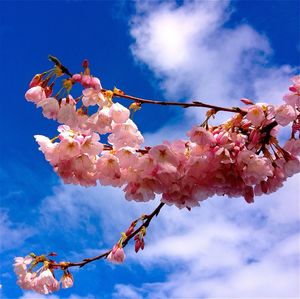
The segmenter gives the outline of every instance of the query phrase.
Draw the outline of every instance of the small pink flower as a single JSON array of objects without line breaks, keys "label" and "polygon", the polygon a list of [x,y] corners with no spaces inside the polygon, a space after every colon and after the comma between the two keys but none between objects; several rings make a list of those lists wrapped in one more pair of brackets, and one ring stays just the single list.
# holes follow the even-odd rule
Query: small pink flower
[{"label": "small pink flower", "polygon": [[27,101],[30,101],[35,103],[36,104],[37,104],[42,100],[46,98],[46,95],[44,89],[40,86],[35,86],[31,88],[25,93],[25,97]]},{"label": "small pink flower", "polygon": [[72,287],[74,282],[73,275],[69,272],[65,272],[62,277],[61,280],[62,288],[68,288]]},{"label": "small pink flower", "polygon": [[191,141],[197,143],[198,145],[207,146],[205,145],[209,146],[214,143],[215,143],[215,140],[213,134],[204,128],[203,127],[195,126],[194,126],[191,131],[187,132],[187,134],[190,138]]},{"label": "small pink flower", "polygon": [[108,260],[113,263],[119,264],[123,263],[123,262],[125,258],[125,254],[123,248],[116,244],[111,251],[107,257]]},{"label": "small pink flower", "polygon": [[113,120],[117,123],[124,123],[128,120],[130,115],[130,111],[125,107],[118,103],[114,103],[110,108],[110,112]]},{"label": "small pink flower", "polygon": [[110,113],[110,109],[107,107],[103,107],[102,109],[100,108],[97,112],[90,116],[87,122],[89,127],[93,129],[96,132],[100,132],[98,133],[103,134],[110,133],[112,130],[112,119]]},{"label": "small pink flower", "polygon": [[27,272],[25,275],[21,275],[17,281],[17,283],[22,289],[27,290],[31,290],[32,288],[33,281],[36,276],[36,273]]},{"label": "small pink flower", "polygon": [[265,118],[265,116],[262,107],[258,105],[253,105],[253,106],[249,108],[247,113],[246,117],[253,125],[257,127],[261,125],[261,124]]},{"label": "small pink flower", "polygon": [[54,98],[47,98],[45,99],[40,101],[37,105],[37,107],[42,107],[44,116],[49,119],[56,119],[59,111],[59,106],[58,101]]},{"label": "small pink flower", "polygon": [[72,103],[63,103],[62,101],[62,104],[58,112],[57,117],[57,121],[60,123],[68,125],[72,127],[76,126],[77,122],[76,106]]},{"label": "small pink flower", "polygon": [[82,142],[81,143],[81,152],[90,155],[97,155],[101,153],[103,149],[103,144],[102,144],[99,142],[100,138],[98,134],[96,133],[92,133],[92,135],[88,135],[84,137]]},{"label": "small pink flower", "polygon": [[291,139],[289,140],[288,140],[284,146],[284,149],[289,152],[293,155],[295,156],[300,155],[300,139]]},{"label": "small pink flower", "polygon": [[25,275],[27,270],[27,265],[29,265],[33,260],[34,259],[30,256],[26,256],[25,258],[21,257],[18,257],[14,258],[15,263],[14,264],[14,272],[18,275]]},{"label": "small pink flower", "polygon": [[59,282],[54,278],[53,274],[50,269],[45,269],[47,270],[43,270],[37,277],[33,279],[32,285],[32,289],[39,293],[44,294],[48,294],[58,290],[59,288]]},{"label": "small pink flower", "polygon": [[279,125],[284,126],[288,125],[288,124],[296,119],[297,115],[295,110],[291,105],[285,104],[281,104],[276,110],[275,119]]},{"label": "small pink flower", "polygon": [[96,105],[96,104],[101,107],[103,107],[106,103],[107,105],[106,100],[102,93],[100,91],[90,87],[91,88],[87,88],[82,91],[83,96],[82,98],[82,102],[86,107]]}]

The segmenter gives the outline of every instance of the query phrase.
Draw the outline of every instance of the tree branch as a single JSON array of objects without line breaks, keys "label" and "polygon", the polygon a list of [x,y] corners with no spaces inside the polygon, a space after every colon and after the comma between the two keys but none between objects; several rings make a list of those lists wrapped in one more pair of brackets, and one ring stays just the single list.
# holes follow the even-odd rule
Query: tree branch
[{"label": "tree branch", "polygon": [[[141,104],[153,104],[165,106],[179,106],[184,108],[195,107],[207,108],[215,110],[216,114],[219,111],[231,112],[236,113],[240,113],[243,115],[247,114],[247,112],[238,107],[234,107],[230,108],[207,104],[199,101],[193,101],[192,103],[184,102],[162,101],[146,99],[120,93],[115,93],[114,91],[113,96],[116,97],[123,98],[131,100],[137,102]],[[107,91],[106,89],[102,89],[103,92]]]},{"label": "tree branch", "polygon": [[[230,108],[207,104],[199,101],[195,100],[191,103],[185,102],[163,101],[153,100],[141,98],[125,94],[126,93],[113,92],[113,96],[116,97],[122,98],[134,101],[141,104],[152,104],[166,106],[179,106],[185,108],[194,107],[198,107],[211,109],[215,110],[215,114],[219,111],[231,112],[236,113],[240,113],[243,115],[247,114],[247,112],[238,107],[232,107]],[[68,69],[68,68],[61,63],[59,59],[49,54],[49,58],[55,65],[61,69],[61,71],[70,77],[74,76],[73,75]],[[103,88],[103,89],[100,91],[105,92],[109,90]]]},{"label": "tree branch", "polygon": [[[158,216],[159,213],[161,209],[165,204],[166,203],[160,203],[152,213],[147,215],[144,215],[132,222],[137,222],[142,219],[142,220],[146,220],[139,227],[126,237],[126,238],[122,243],[122,247],[125,247],[132,238],[140,232],[143,228],[147,228],[150,224],[154,216]],[[70,267],[82,267],[89,263],[103,258],[107,258],[107,257],[111,251],[112,250],[109,250],[97,256],[90,258],[86,258],[79,262],[59,262],[61,263],[50,262],[50,266],[54,268],[60,268],[64,270]]]}]

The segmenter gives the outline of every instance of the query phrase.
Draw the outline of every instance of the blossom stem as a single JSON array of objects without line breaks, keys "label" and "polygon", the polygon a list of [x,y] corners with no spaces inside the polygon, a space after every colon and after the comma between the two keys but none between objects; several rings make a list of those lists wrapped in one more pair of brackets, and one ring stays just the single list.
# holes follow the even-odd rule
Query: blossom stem
[{"label": "blossom stem", "polygon": [[[144,215],[143,218],[145,221],[136,229],[129,235],[126,238],[122,243],[122,247],[125,247],[132,238],[140,232],[143,228],[147,228],[150,224],[154,216],[158,216],[159,213],[161,209],[165,204],[166,203],[160,203],[152,213],[147,215]],[[90,258],[86,258],[79,262],[67,262],[55,263],[51,262],[51,267],[59,267],[63,269],[64,270],[70,267],[82,267],[89,263],[103,258],[107,258],[107,257],[111,251],[112,250],[109,250],[97,256]],[[138,222],[141,218],[137,218],[134,222]]]},{"label": "blossom stem", "polygon": [[[141,98],[129,95],[128,95],[124,93],[113,92],[113,96],[130,100],[134,101],[141,104],[152,104],[166,106],[179,106],[184,108],[195,107],[199,107],[203,108],[214,109],[216,113],[219,111],[231,112],[236,113],[240,113],[245,116],[247,112],[238,107],[232,107],[230,108],[207,104],[199,101],[194,100],[192,103],[186,102],[163,101],[153,100]],[[51,60],[56,66],[60,68],[62,72],[71,77],[74,75],[61,63],[59,59],[51,55],[49,55],[49,60]],[[104,92],[108,90],[107,89],[103,89],[100,91]]]},{"label": "blossom stem", "polygon": [[[220,111],[231,112],[236,113],[240,113],[245,116],[247,112],[238,107],[234,107],[230,108],[213,105],[212,105],[197,101],[193,101],[192,103],[186,102],[161,101],[155,100],[151,100],[137,97],[125,94],[115,93],[113,93],[113,96],[128,99],[137,102],[141,104],[152,104],[166,106],[179,106],[184,108],[195,107],[199,107],[213,109],[217,112]],[[102,91],[106,91],[106,89],[102,89]]]}]

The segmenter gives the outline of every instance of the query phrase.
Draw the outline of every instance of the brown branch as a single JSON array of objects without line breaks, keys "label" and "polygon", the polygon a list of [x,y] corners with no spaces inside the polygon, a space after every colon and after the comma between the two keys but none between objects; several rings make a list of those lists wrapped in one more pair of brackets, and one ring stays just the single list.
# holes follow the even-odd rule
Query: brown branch
[{"label": "brown branch", "polygon": [[[196,100],[191,103],[186,102],[162,101],[146,99],[133,96],[125,94],[126,93],[119,93],[113,92],[113,96],[130,100],[137,102],[141,104],[152,104],[166,106],[179,106],[185,108],[194,107],[198,107],[211,109],[215,110],[216,114],[219,111],[231,112],[236,113],[240,113],[245,116],[247,112],[238,107],[232,107],[230,108],[207,104]],[[51,55],[49,55],[49,59],[58,67],[60,68],[62,72],[71,77],[74,75],[61,63],[59,59]],[[102,89],[103,92],[107,91],[107,89]]]},{"label": "brown branch", "polygon": [[[52,262],[50,263],[51,267],[56,268],[66,269],[70,267],[82,267],[89,263],[103,258],[107,258],[107,257],[111,251],[112,250],[109,250],[97,256],[90,258],[86,258],[79,262],[66,262],[54,263]],[[161,209],[165,204],[166,203],[160,203],[152,213],[147,215],[143,215],[143,220],[146,220],[140,226],[129,235],[126,238],[122,243],[122,247],[125,247],[132,238],[140,232],[143,228],[143,227],[147,228],[151,222],[154,216],[158,216],[159,213]],[[134,222],[138,222],[141,218],[137,218]]]},{"label": "brown branch", "polygon": [[59,59],[51,55],[48,55],[49,60],[53,62],[56,66],[60,68],[62,72],[71,77],[74,75],[61,63]]},{"label": "brown branch", "polygon": [[[121,98],[128,99],[141,104],[152,104],[166,106],[179,106],[184,108],[195,107],[207,108],[215,110],[216,114],[219,111],[231,112],[236,113],[242,113],[240,114],[245,115],[248,113],[238,107],[233,107],[231,108],[212,105],[197,101],[193,101],[192,103],[185,102],[163,101],[153,100],[141,98],[125,94],[126,93],[115,93],[114,91],[113,96]],[[104,92],[108,91],[105,89],[100,90]]]}]

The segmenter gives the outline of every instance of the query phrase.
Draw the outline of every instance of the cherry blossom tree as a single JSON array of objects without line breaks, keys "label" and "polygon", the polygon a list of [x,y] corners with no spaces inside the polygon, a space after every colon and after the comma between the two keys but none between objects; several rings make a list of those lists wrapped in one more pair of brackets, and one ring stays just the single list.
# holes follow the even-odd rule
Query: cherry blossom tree
[{"label": "cherry blossom tree", "polygon": [[[124,247],[133,239],[136,252],[144,249],[144,241],[148,226],[165,205],[174,205],[181,209],[185,208],[190,210],[201,202],[215,195],[233,197],[243,197],[248,204],[253,203],[255,196],[272,193],[282,186],[285,180],[300,171],[300,164],[297,157],[300,153],[300,75],[293,77],[289,91],[284,95],[282,104],[278,106],[265,103],[255,103],[249,99],[241,98],[242,107],[221,107],[197,101],[187,102],[168,102],[145,99],[129,95],[116,87],[112,90],[103,88],[99,79],[91,74],[88,61],[83,60],[83,72],[74,74],[55,57],[49,56],[55,67],[34,76],[25,95],[26,100],[33,103],[42,110],[43,115],[58,122],[58,135],[50,138],[39,135],[34,136],[46,159],[66,184],[78,184],[84,186],[107,185],[123,188],[126,199],[141,202],[152,200],[159,195],[160,203],[151,214],[143,215],[132,222],[111,249],[91,258],[86,258],[78,262],[54,260],[55,253],[39,255],[32,253],[25,257],[15,257],[14,270],[18,278],[17,283],[22,289],[35,291],[42,294],[49,294],[61,288],[73,287],[73,276],[70,271],[72,267],[82,267],[101,258],[117,264],[123,263],[125,258]],[[186,140],[167,141],[154,147],[143,146],[144,139],[136,124],[132,120],[133,115],[146,104],[166,106],[179,106],[183,108],[207,108],[206,116],[202,124],[197,124],[188,131]],[[208,122],[218,113],[230,113],[231,117],[225,122],[219,125],[213,125]],[[290,137],[282,146],[278,139],[278,132],[284,127],[290,128]],[[128,109],[116,101],[120,98],[127,99],[130,103]],[[80,86],[82,90],[80,95],[71,95],[74,85]]]}]

